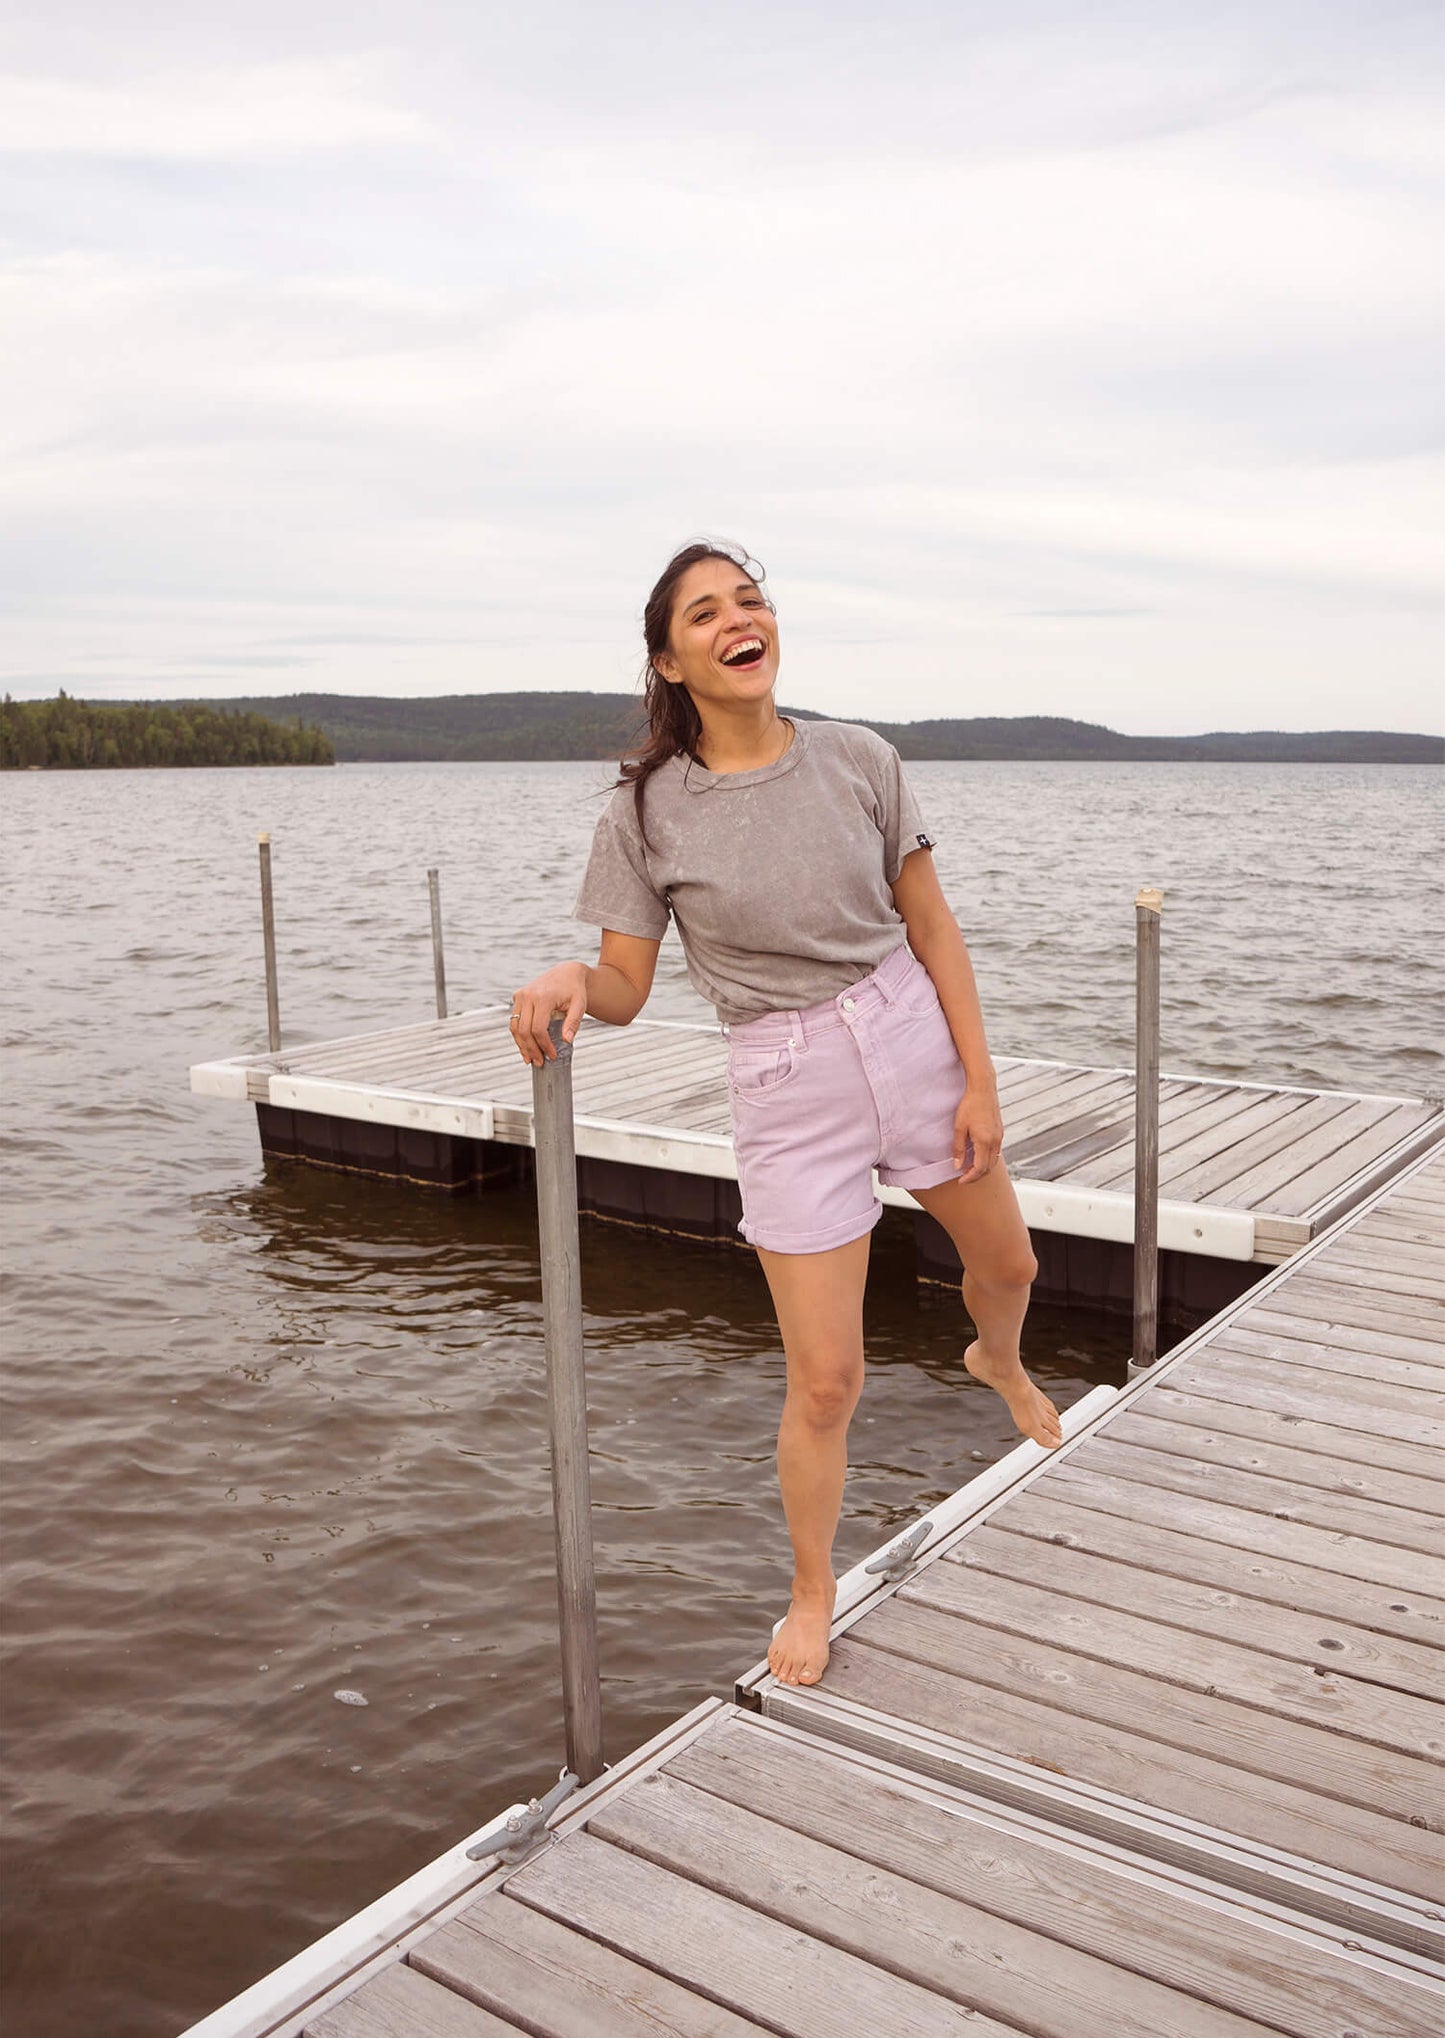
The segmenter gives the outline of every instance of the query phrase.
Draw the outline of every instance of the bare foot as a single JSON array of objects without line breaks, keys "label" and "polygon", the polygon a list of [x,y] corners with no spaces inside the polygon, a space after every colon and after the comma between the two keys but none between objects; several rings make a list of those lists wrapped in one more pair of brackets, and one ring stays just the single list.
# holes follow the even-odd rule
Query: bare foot
[{"label": "bare foot", "polygon": [[836,1581],[831,1581],[826,1594],[794,1592],[788,1613],[769,1646],[767,1661],[774,1675],[782,1682],[790,1684],[815,1684],[820,1680],[829,1657],[829,1633],[836,1594]]},{"label": "bare foot", "polygon": [[1057,1447],[1062,1441],[1061,1421],[1055,1405],[1031,1380],[1019,1360],[998,1362],[984,1354],[980,1341],[969,1344],[964,1356],[965,1365],[974,1376],[995,1389],[1002,1396],[1017,1427],[1025,1437],[1049,1449]]}]

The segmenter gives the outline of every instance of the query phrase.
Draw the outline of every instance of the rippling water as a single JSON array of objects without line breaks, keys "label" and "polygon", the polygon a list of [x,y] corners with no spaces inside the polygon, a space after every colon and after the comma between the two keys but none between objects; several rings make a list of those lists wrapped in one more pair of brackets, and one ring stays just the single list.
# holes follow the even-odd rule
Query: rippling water
[{"label": "rippling water", "polygon": [[[6,1603],[3,1655],[9,1752],[7,2002],[28,2038],[160,2038],[197,2017],[515,1798],[546,1787],[563,1760],[533,1211],[524,1191],[458,1203],[262,1162],[251,1112],[188,1094],[190,1062],[266,1047],[254,837],[273,832],[284,1037],[290,1043],[431,1014],[425,868],[441,866],[452,1009],[489,1001],[590,938],[565,919],[605,780],[601,767],[472,765],[7,776],[5,797]],[[1163,884],[1165,1069],[1416,1094],[1441,1089],[1437,773],[1410,767],[918,764],[910,767],[979,976],[994,1049],[1117,1064],[1132,1059],[1132,895],[1143,881]],[[757,1659],[786,1596],[787,1554],[771,1459],[783,1368],[765,1287],[750,1255],[583,1226],[607,1749],[613,1760]],[[957,1301],[911,1289],[904,1228],[880,1226],[868,1312],[869,1384],[859,1416],[838,1558],[848,1564],[1014,1441],[1000,1404],[963,1373]],[[1030,1361],[1063,1403],[1124,1369],[1119,1329],[1038,1309],[1027,1328]],[[668,943],[651,1009],[664,1018],[706,1017]]]}]

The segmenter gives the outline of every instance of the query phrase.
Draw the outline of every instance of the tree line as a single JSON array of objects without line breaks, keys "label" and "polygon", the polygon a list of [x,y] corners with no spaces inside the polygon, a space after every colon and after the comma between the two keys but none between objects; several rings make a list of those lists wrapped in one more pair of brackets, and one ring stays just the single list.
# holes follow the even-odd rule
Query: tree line
[{"label": "tree line", "polygon": [[73,699],[62,689],[54,700],[13,701],[7,692],[0,706],[0,769],[335,764],[332,740],[320,727],[300,720],[285,724],[262,714],[199,703],[166,704],[154,703],[101,704]]}]

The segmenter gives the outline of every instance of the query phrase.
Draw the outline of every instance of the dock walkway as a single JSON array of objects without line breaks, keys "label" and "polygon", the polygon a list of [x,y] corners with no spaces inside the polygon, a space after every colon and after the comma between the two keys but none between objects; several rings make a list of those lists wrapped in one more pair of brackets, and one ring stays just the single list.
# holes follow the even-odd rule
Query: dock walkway
[{"label": "dock walkway", "polygon": [[[500,1004],[438,1020],[196,1065],[190,1071],[192,1091],[256,1104],[267,1151],[342,1167],[468,1186],[485,1175],[487,1148],[532,1145],[531,1072],[519,1059]],[[1308,1241],[1445,1131],[1441,1101],[1164,1075],[1160,1085],[1160,1248],[1202,1258],[1276,1264]],[[613,1163],[611,1180],[595,1179],[589,1206],[670,1228],[731,1232],[737,1213],[696,1194],[709,1183],[736,1184],[726,1080],[726,1042],[715,1026],[641,1019],[622,1029],[588,1019],[580,1029],[573,1066],[577,1151],[582,1163]],[[997,1062],[1010,1168],[1026,1221],[1035,1232],[1118,1243],[1132,1240],[1134,1071],[1002,1055]],[[630,1193],[617,1178],[630,1169],[678,1184],[674,1196]],[[874,1183],[883,1203],[918,1209],[905,1191]]]},{"label": "dock walkway", "polygon": [[761,1665],[562,1805],[541,1848],[516,1864],[449,1857],[424,1879],[196,2028],[192,2038],[730,2038],[938,2038],[1026,2032],[1044,2038],[1420,2037],[1445,2027],[1441,1761],[1445,1748],[1445,1577],[1436,1453],[1445,1434],[1445,1147],[1439,1145],[1116,1396],[1075,1426],[1053,1456],[1027,1445],[940,1509],[899,1577],[853,1580],[822,1687],[782,1687]]}]

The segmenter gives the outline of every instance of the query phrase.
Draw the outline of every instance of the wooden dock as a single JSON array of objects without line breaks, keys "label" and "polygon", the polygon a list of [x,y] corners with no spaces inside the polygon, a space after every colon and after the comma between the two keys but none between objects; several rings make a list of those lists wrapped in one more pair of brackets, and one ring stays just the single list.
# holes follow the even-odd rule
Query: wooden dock
[{"label": "wooden dock", "polygon": [[841,2038],[1035,2033],[1037,2038],[1419,2037],[1445,2027],[1445,1880],[1442,1876],[1445,1614],[1438,1448],[1445,1439],[1445,1144],[1438,1144],[1350,1213],[1074,1429],[1052,1457],[1027,1445],[940,1511],[892,1579],[853,1573],[823,1686],[789,1689],[757,1665],[729,1703],[712,1699],[563,1804],[526,1859],[466,1861],[463,1848],[193,2031],[192,2038],[655,2038]]},{"label": "wooden dock", "polygon": [[[1358,1094],[1165,1075],[1160,1084],[1160,1239],[1164,1309],[1195,1323],[1319,1233],[1445,1131],[1445,1108],[1438,1100]],[[531,1071],[519,1060],[500,1004],[433,1021],[193,1066],[194,1092],[254,1103],[267,1155],[471,1193],[526,1170],[532,1142]],[[640,1019],[625,1029],[585,1020],[573,1062],[580,1202],[590,1214],[688,1236],[736,1240],[739,1203],[726,1088],[726,1043],[716,1027]],[[1134,1072],[1004,1056],[998,1062],[1009,1166],[1040,1260],[1039,1298],[1128,1306],[1131,1295]],[[945,1235],[905,1191],[875,1183],[881,1201],[914,1213],[921,1274],[957,1280],[957,1263]]]}]

